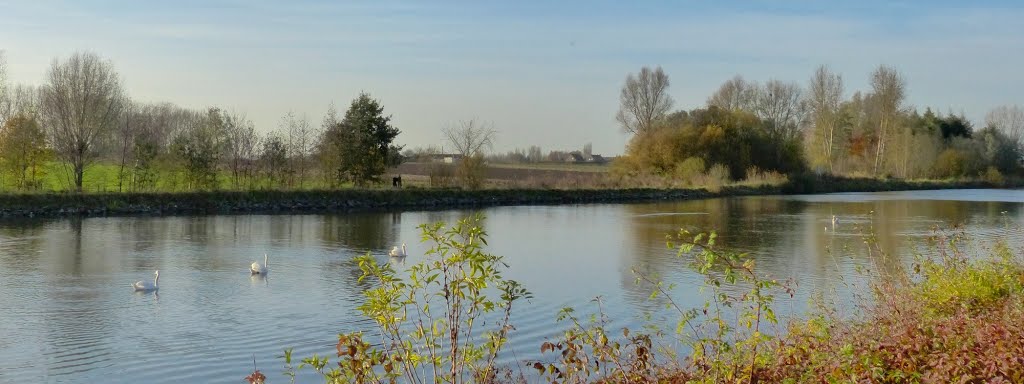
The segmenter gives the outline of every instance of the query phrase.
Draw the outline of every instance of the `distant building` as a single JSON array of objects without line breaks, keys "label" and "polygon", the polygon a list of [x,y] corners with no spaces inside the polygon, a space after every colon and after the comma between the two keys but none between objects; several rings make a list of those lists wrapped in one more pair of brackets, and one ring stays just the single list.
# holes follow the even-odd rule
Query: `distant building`
[{"label": "distant building", "polygon": [[459,161],[464,157],[460,154],[430,154],[430,162],[438,162],[442,163],[451,164],[455,163]]},{"label": "distant building", "polygon": [[584,159],[586,162],[599,164],[603,164],[607,162],[605,158],[600,155],[596,154],[591,154],[590,156]]},{"label": "distant building", "polygon": [[569,153],[567,157],[566,158],[566,162],[571,163],[581,163],[586,161],[583,156],[579,153],[573,152],[574,153]]}]

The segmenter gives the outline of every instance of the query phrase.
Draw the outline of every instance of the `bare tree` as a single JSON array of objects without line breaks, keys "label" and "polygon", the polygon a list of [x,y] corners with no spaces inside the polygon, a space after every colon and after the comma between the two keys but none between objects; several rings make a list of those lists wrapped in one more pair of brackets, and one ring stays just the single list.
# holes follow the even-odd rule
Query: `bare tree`
[{"label": "bare tree", "polygon": [[19,84],[13,87],[8,87],[6,96],[6,100],[2,100],[3,105],[0,106],[7,113],[7,117],[11,118],[18,115],[29,116],[35,118],[39,118],[40,108],[40,95],[38,89],[30,85]]},{"label": "bare tree", "polygon": [[119,77],[111,63],[103,60],[95,54],[78,52],[64,61],[54,60],[48,74],[47,81],[42,90],[42,102],[45,124],[48,129],[53,148],[58,156],[73,167],[75,189],[81,193],[85,167],[95,161],[99,155],[98,147],[113,130],[119,119],[123,101],[123,91]]},{"label": "bare tree", "polygon": [[262,148],[260,156],[261,164],[271,188],[283,184],[286,172],[287,152],[287,145],[278,132],[270,132],[262,141]]},{"label": "bare tree", "polygon": [[905,84],[901,75],[893,68],[881,64],[871,75],[872,96],[877,104],[879,118],[878,122],[877,141],[873,171],[877,176],[880,165],[884,163],[886,146],[889,137],[897,122],[905,96]]},{"label": "bare tree", "polygon": [[756,97],[756,93],[758,86],[756,83],[747,82],[742,76],[736,75],[731,79],[722,84],[719,88],[707,101],[708,106],[715,106],[727,110],[742,110],[753,111]]},{"label": "bare tree", "polygon": [[319,170],[320,168],[325,181],[331,184],[335,183],[341,178],[337,171],[342,167],[340,161],[341,157],[337,152],[338,149],[336,140],[341,137],[328,137],[328,132],[332,131],[342,121],[338,116],[338,109],[332,101],[328,107],[327,112],[316,135],[318,139],[314,146],[314,150],[319,161]]},{"label": "bare tree", "polygon": [[167,151],[173,137],[183,130],[186,125],[186,120],[193,118],[198,112],[187,110],[170,103],[159,103],[139,106],[142,123],[140,130],[139,135],[145,138],[144,142],[148,145],[153,145],[159,152],[164,153]]},{"label": "bare tree", "polygon": [[125,168],[133,149],[135,145],[135,139],[143,117],[136,106],[131,101],[126,99],[123,106],[123,115],[116,131],[118,138],[118,145],[120,148],[120,161],[118,177],[118,192],[123,191],[124,180],[127,175]]},{"label": "bare tree", "polygon": [[791,140],[799,137],[799,128],[803,113],[803,106],[801,96],[801,88],[795,83],[788,83],[773,79],[765,83],[763,87],[759,87],[756,93],[755,108],[756,114],[768,123],[767,129],[771,137],[782,140]]},{"label": "bare tree", "polygon": [[223,112],[224,132],[226,136],[226,152],[228,164],[232,174],[233,185],[235,189],[240,189],[245,179],[251,179],[253,162],[256,161],[259,138],[255,131],[253,122],[247,118],[245,114],[239,113],[230,113]]},{"label": "bare tree", "polygon": [[466,157],[483,153],[484,149],[490,149],[493,145],[493,140],[496,134],[495,130],[492,123],[485,123],[472,119],[461,121],[456,124],[448,126],[442,129],[446,139],[452,146],[456,152]]},{"label": "bare tree", "polygon": [[224,158],[227,141],[225,114],[218,108],[212,107],[201,113],[190,113],[185,116],[182,128],[174,138],[171,145],[171,151],[177,159],[184,172],[188,183],[187,188],[214,190],[219,188],[218,167]]},{"label": "bare tree", "polygon": [[1018,146],[1024,145],[1024,108],[1016,105],[1004,105],[993,109],[987,113],[985,122],[989,126],[995,127],[1000,130],[1011,139],[1015,140]]},{"label": "bare tree", "polygon": [[535,163],[543,161],[543,156],[541,148],[538,146],[530,146],[528,150],[527,160],[532,163]]},{"label": "bare tree", "polygon": [[672,107],[673,99],[667,92],[670,83],[669,79],[660,66],[653,69],[644,66],[637,75],[629,74],[620,92],[620,107],[616,119],[626,133],[642,133],[651,130],[655,123],[664,117]]},{"label": "bare tree", "polygon": [[483,123],[472,119],[461,121],[455,125],[450,125],[442,129],[447,140],[458,153],[462,155],[456,170],[456,175],[465,187],[472,189],[478,188],[483,184],[486,174],[486,167],[483,150],[493,148],[493,141],[496,131],[491,123]]},{"label": "bare tree", "polygon": [[18,116],[36,118],[38,118],[39,106],[39,100],[38,93],[35,87],[21,84],[13,85],[9,82],[6,63],[5,52],[0,49],[0,126],[4,125],[8,119]]},{"label": "bare tree", "polygon": [[[288,152],[292,157],[294,175],[297,180],[298,187],[302,188],[308,168],[308,160],[315,146],[315,141],[319,134],[311,125],[308,116],[304,115],[300,118],[295,116],[293,112],[289,111],[282,119],[281,125],[282,130],[287,133],[287,138]],[[337,117],[336,112],[332,104],[324,121],[325,124],[336,123]]]},{"label": "bare tree", "polygon": [[13,116],[13,112],[11,106],[9,85],[8,83],[7,68],[5,55],[5,51],[0,50],[0,127],[5,126],[6,120]]},{"label": "bare tree", "polygon": [[843,82],[841,75],[832,73],[827,66],[823,65],[818,67],[811,79],[807,97],[807,103],[813,126],[813,147],[821,151],[812,150],[812,154],[819,156],[821,161],[827,165],[829,172],[833,172],[834,150],[836,146],[836,138],[837,128],[841,120],[840,107],[842,102]]}]

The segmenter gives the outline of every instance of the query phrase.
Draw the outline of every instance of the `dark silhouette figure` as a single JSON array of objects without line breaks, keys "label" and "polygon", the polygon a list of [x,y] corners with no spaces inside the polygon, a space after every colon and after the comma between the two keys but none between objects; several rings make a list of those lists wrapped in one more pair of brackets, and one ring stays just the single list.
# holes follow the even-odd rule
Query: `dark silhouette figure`
[{"label": "dark silhouette figure", "polygon": [[392,179],[392,183],[393,187],[401,188],[402,186],[402,180],[401,175],[396,176],[398,177],[393,177]]}]

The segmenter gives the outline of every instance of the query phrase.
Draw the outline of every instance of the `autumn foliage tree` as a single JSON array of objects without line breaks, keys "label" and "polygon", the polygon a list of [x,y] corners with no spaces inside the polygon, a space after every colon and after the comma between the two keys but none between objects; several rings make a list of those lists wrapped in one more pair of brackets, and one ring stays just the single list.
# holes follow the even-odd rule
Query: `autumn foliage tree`
[{"label": "autumn foliage tree", "polygon": [[5,124],[0,128],[0,168],[12,177],[12,182],[17,189],[24,190],[33,190],[40,188],[40,181],[44,174],[43,168],[50,155],[46,147],[46,140],[44,132],[34,118],[19,115],[7,120]]},{"label": "autumn foliage tree", "polygon": [[689,168],[698,163],[709,169],[717,165],[727,168],[728,178],[738,180],[745,178],[750,170],[755,168],[786,173],[801,172],[805,165],[799,140],[784,140],[770,133],[770,124],[750,113],[739,110],[730,111],[713,106],[705,109],[696,109],[675,114],[671,120],[650,131],[635,136],[629,144],[623,164],[634,173],[651,173],[670,177],[681,167]]}]

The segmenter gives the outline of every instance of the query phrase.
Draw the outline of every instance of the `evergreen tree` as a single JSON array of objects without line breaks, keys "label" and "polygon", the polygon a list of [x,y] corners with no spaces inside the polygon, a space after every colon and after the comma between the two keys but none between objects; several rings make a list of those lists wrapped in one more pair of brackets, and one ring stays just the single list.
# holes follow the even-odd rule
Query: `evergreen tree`
[{"label": "evergreen tree", "polygon": [[400,160],[401,147],[392,144],[400,131],[390,124],[391,116],[384,116],[381,104],[363,92],[354,100],[341,121],[329,125],[324,132],[324,161],[332,168],[335,181],[349,181],[359,185],[365,185],[372,182],[379,182],[380,176],[386,171],[387,167],[396,165]]}]

